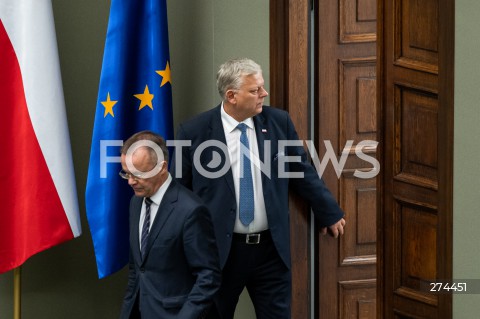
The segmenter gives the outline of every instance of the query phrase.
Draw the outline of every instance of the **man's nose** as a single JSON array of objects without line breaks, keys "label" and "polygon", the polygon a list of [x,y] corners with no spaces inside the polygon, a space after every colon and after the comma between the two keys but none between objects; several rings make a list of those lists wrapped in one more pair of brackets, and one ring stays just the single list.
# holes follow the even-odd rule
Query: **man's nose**
[{"label": "man's nose", "polygon": [[269,95],[269,94],[266,90],[265,88],[261,87],[260,89],[261,97],[265,97]]},{"label": "man's nose", "polygon": [[128,181],[128,183],[130,186],[136,184],[137,182],[137,181],[133,176],[129,176]]}]

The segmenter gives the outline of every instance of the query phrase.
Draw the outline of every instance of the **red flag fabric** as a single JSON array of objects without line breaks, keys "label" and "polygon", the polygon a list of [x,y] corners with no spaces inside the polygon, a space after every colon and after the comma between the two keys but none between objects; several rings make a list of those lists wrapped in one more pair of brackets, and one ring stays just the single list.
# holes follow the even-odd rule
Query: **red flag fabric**
[{"label": "red flag fabric", "polygon": [[18,267],[34,254],[80,235],[81,229],[69,138],[59,64],[52,9],[50,0],[0,0],[0,181],[0,273]]}]

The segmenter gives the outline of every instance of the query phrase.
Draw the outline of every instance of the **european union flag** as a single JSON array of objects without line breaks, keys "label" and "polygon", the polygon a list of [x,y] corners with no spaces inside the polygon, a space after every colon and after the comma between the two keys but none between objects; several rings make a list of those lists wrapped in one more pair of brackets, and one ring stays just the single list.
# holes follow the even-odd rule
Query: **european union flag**
[{"label": "european union flag", "polygon": [[157,132],[167,140],[173,137],[170,61],[169,55],[166,0],[112,0],[97,102],[86,190],[86,210],[95,250],[99,279],[107,276],[119,270],[128,263],[129,239],[128,217],[129,201],[133,193],[127,182],[121,179],[117,173],[121,170],[120,159],[120,148],[124,140],[139,131],[148,129]]}]

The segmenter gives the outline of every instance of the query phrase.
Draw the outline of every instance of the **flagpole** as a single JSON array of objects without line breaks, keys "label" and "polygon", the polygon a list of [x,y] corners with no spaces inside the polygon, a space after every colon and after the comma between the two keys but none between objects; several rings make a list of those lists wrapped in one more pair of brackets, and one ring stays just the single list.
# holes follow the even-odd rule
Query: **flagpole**
[{"label": "flagpole", "polygon": [[16,319],[20,319],[21,317],[21,266],[18,266],[18,267],[14,269],[14,309],[13,318]]}]

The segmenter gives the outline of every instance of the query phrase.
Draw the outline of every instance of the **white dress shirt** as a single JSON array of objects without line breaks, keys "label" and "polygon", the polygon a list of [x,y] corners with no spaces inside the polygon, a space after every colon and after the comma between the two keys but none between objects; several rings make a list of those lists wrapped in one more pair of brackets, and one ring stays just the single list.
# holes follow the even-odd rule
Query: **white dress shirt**
[{"label": "white dress shirt", "polygon": [[[149,198],[153,201],[150,207],[150,220],[149,233],[152,226],[158,211],[161,202],[172,180],[172,178],[169,173],[166,180],[160,187],[154,195]],[[144,198],[142,205],[139,224],[139,239],[140,251],[141,249],[141,243],[143,223],[144,223],[146,212],[146,204]]]},{"label": "white dress shirt", "polygon": [[268,222],[266,212],[261,175],[259,154],[257,140],[255,132],[255,126],[251,117],[242,122],[247,125],[247,136],[249,141],[251,166],[254,195],[254,219],[251,224],[247,226],[243,225],[239,219],[239,195],[240,173],[240,138],[241,132],[237,127],[239,122],[225,112],[224,107],[222,102],[221,113],[221,117],[227,144],[233,177],[237,206],[236,220],[234,230],[235,233],[250,233],[259,232],[268,229]]}]

